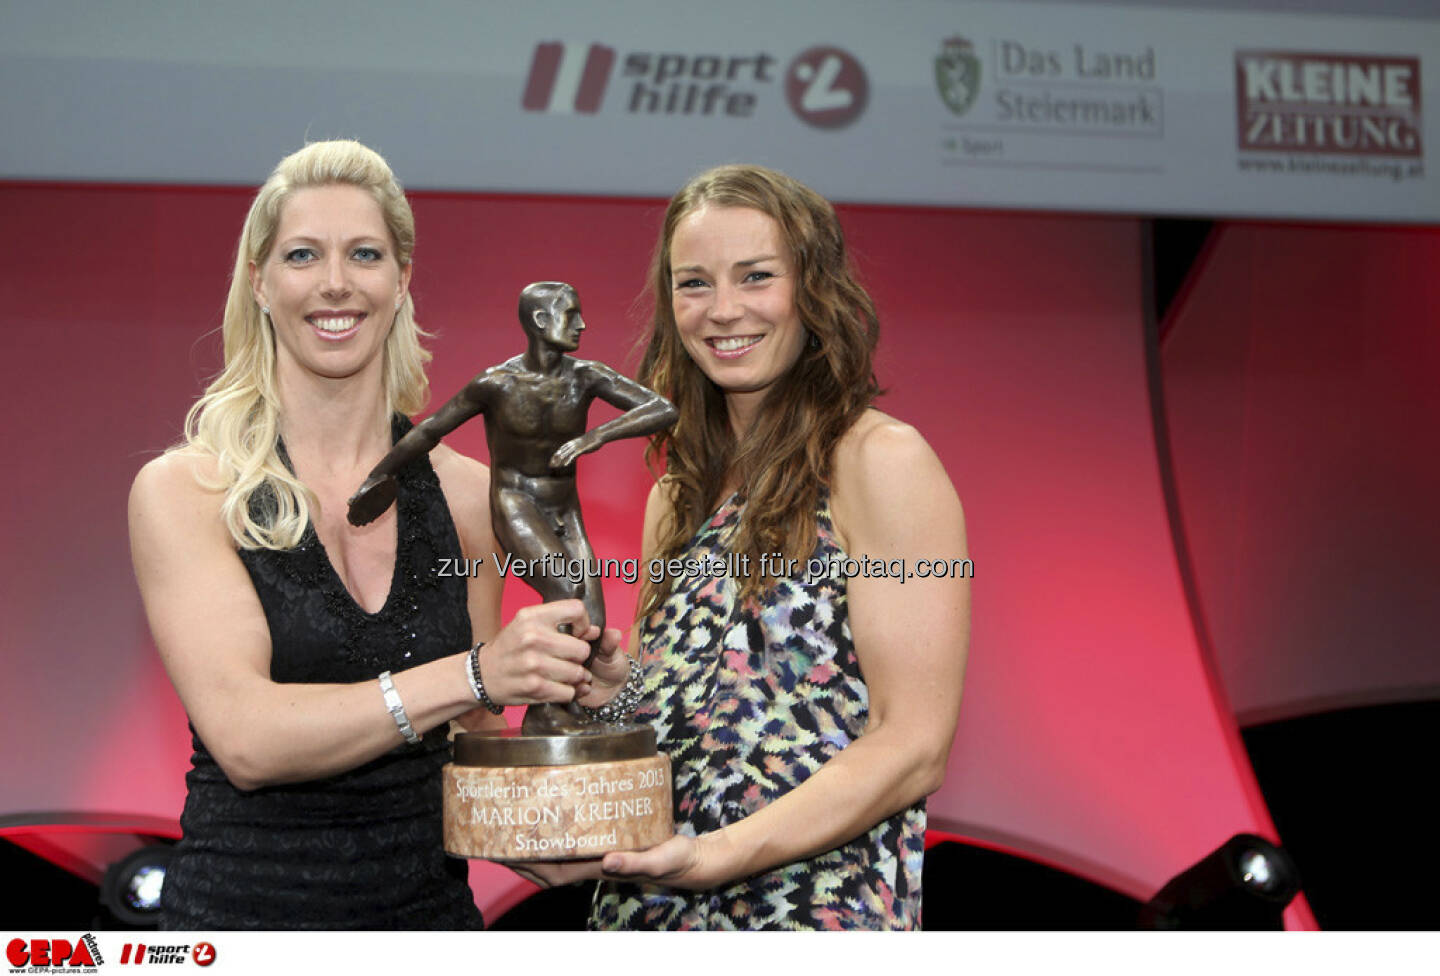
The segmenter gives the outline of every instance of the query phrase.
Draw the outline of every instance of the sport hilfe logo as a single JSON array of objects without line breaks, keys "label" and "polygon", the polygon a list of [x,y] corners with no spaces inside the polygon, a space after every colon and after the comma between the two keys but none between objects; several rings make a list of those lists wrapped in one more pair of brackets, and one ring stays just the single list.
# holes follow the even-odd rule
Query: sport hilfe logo
[{"label": "sport hilfe logo", "polygon": [[578,45],[569,45],[559,42],[544,42],[536,46],[522,98],[522,105],[525,110],[564,113],[576,112],[592,114],[598,111],[603,100],[615,54],[614,49],[598,44],[591,44],[581,59]]},{"label": "sport hilfe logo", "polygon": [[192,944],[151,945],[144,943],[125,943],[119,958],[119,965],[177,965],[192,961],[203,968],[215,962],[216,954],[213,944],[203,941]]},{"label": "sport hilfe logo", "polygon": [[802,121],[817,128],[834,129],[849,125],[863,112],[868,102],[869,90],[868,78],[859,61],[843,49],[820,45],[802,52],[791,63],[786,76],[786,95],[791,108]]},{"label": "sport hilfe logo", "polygon": [[597,114],[603,107],[612,76],[618,77],[621,95],[611,108],[634,115],[673,115],[751,118],[765,89],[782,80],[787,102],[800,120],[816,128],[835,129],[852,123],[867,107],[869,91],[867,75],[857,58],[842,49],[826,46],[808,48],[792,60],[782,77],[774,70],[780,59],[763,51],[740,54],[728,54],[628,51],[616,71],[616,49],[603,45],[546,41],[536,45],[520,100],[525,111],[559,114]]}]

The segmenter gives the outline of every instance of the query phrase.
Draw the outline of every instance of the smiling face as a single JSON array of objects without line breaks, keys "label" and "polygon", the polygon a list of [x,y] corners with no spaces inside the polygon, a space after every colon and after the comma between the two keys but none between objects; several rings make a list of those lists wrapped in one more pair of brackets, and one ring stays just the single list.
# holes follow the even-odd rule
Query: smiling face
[{"label": "smiling face", "polygon": [[277,363],[283,371],[294,365],[322,377],[341,378],[369,368],[379,371],[383,362],[382,350],[410,278],[410,265],[401,266],[379,204],[368,190],[348,185],[331,185],[296,190],[284,202],[271,251],[262,263],[250,265],[251,285],[258,303],[269,308],[277,343]]},{"label": "smiling face", "polygon": [[736,432],[746,429],[766,391],[791,370],[801,355],[807,337],[795,305],[795,270],[775,219],[752,208],[705,205],[682,218],[675,227],[669,250],[673,311],[680,340],[693,361],[725,393]]}]

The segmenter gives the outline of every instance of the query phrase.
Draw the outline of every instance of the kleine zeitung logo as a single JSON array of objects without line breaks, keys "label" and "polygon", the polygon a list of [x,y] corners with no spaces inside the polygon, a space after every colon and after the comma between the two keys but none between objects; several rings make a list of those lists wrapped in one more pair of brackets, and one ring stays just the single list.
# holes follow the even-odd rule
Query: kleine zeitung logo
[{"label": "kleine zeitung logo", "polygon": [[1420,124],[1420,62],[1414,57],[1335,53],[1266,51],[1236,51],[1235,56],[1237,99],[1237,142],[1239,150],[1418,157],[1423,154]]}]

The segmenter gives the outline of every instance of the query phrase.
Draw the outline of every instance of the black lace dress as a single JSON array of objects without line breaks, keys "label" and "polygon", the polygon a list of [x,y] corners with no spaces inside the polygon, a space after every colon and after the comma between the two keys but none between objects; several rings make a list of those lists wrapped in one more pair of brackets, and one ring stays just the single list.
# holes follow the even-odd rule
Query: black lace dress
[{"label": "black lace dress", "polygon": [[[450,759],[444,726],[427,733],[421,745],[403,745],[361,767],[325,779],[242,791],[231,785],[193,729],[194,747],[180,840],[162,890],[163,927],[173,929],[462,929],[483,927],[468,884],[466,862],[443,854],[440,767]],[[433,467],[422,458],[399,476],[397,558],[389,596],[378,614],[367,613],[354,602],[337,575],[311,526],[296,549],[240,551],[267,617],[272,643],[271,677],[281,683],[373,682],[381,670],[399,671],[464,649],[472,642],[464,578],[440,574],[442,558],[461,556],[458,537]],[[383,713],[382,695],[376,682],[374,707]],[[410,425],[398,417],[395,437]]]}]

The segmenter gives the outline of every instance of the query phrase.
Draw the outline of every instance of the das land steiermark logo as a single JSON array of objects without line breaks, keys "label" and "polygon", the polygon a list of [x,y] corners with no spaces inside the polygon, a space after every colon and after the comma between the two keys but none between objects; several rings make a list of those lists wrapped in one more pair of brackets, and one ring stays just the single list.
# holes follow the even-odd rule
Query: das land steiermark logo
[{"label": "das land steiermark logo", "polygon": [[974,104],[981,89],[981,64],[972,44],[968,39],[957,35],[945,40],[934,62],[935,81],[939,95],[949,109],[957,116],[963,116]]}]

